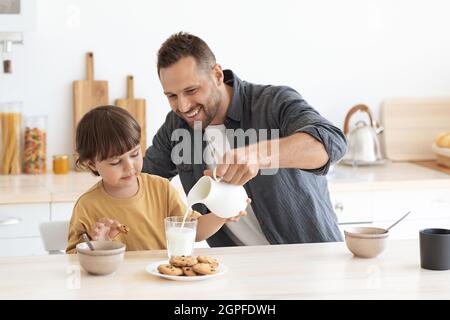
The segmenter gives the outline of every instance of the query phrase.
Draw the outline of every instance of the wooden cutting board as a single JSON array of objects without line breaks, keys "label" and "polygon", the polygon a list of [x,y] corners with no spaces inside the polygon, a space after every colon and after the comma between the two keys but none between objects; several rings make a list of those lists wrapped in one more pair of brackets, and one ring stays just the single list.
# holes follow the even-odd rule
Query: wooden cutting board
[{"label": "wooden cutting board", "polygon": [[94,80],[94,56],[92,52],[88,52],[86,55],[87,73],[87,80],[78,80],[73,82],[73,104],[74,126],[74,136],[75,138],[76,127],[83,115],[95,107],[109,104],[108,89],[108,81],[98,81]]},{"label": "wooden cutting board", "polygon": [[412,163],[429,168],[437,171],[445,173],[450,175],[450,168],[440,165],[435,161],[434,160],[430,160],[428,161],[412,161]]},{"label": "wooden cutting board", "polygon": [[412,98],[410,99],[392,99],[384,101],[381,108],[381,123],[384,128],[383,137],[386,155],[390,160],[397,161],[432,160],[436,158],[431,147],[437,135],[441,132],[450,130],[450,98]]},{"label": "wooden cutting board", "polygon": [[144,154],[147,146],[146,141],[146,103],[145,99],[134,99],[134,77],[130,74],[127,78],[127,94],[126,98],[122,99],[118,99],[114,102],[117,106],[125,108],[129,112],[130,112],[137,121],[141,127],[141,149],[143,154]]}]

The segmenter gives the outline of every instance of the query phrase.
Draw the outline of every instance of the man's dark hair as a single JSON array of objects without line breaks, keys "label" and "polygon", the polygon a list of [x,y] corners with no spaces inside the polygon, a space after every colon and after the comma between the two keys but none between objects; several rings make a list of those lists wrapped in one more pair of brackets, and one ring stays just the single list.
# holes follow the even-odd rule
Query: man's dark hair
[{"label": "man's dark hair", "polygon": [[157,65],[158,77],[160,73],[160,69],[168,67],[174,64],[184,57],[193,57],[195,60],[198,66],[206,69],[212,67],[216,62],[215,56],[207,44],[201,38],[185,32],[180,32],[170,36],[161,46],[158,52],[157,59]]},{"label": "man's dark hair", "polygon": [[[80,168],[87,168],[87,161],[102,161],[109,158],[122,155],[135,147],[140,143],[141,133],[141,129],[138,123],[129,112],[120,107],[107,105],[95,108],[84,115],[78,124],[76,132],[76,149],[77,155],[76,166]],[[97,171],[90,170],[96,175],[99,175]]]}]

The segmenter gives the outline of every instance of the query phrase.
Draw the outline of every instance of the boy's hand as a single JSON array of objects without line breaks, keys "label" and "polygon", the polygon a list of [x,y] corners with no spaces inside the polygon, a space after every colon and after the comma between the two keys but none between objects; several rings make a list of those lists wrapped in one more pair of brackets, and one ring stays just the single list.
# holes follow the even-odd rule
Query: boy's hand
[{"label": "boy's hand", "polygon": [[[241,211],[237,216],[226,219],[225,222],[237,222],[239,221],[241,217],[243,217],[247,215],[247,212],[245,211]],[[247,200],[247,204],[250,204],[251,203],[251,199],[249,197]]]},{"label": "boy's hand", "polygon": [[103,217],[93,224],[91,238],[94,240],[105,240],[110,241],[114,239],[120,232],[119,227],[122,226],[117,220],[113,220],[105,217]]}]

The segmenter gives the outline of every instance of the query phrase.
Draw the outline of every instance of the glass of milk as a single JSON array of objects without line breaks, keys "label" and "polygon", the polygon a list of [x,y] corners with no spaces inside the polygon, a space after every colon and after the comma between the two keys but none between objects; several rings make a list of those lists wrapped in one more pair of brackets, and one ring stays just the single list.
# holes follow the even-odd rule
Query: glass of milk
[{"label": "glass of milk", "polygon": [[186,218],[183,225],[183,216],[173,216],[165,218],[165,230],[167,247],[168,257],[170,258],[173,256],[188,256],[192,255],[194,247],[196,235],[197,225],[197,220],[190,218]]}]

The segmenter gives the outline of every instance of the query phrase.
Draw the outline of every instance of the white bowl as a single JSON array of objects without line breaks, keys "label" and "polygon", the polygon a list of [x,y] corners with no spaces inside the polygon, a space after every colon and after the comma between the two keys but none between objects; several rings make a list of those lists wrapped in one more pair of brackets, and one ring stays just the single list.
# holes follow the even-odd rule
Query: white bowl
[{"label": "white bowl", "polygon": [[96,275],[106,275],[115,272],[121,264],[124,258],[124,254],[126,247],[123,243],[115,241],[91,241],[94,247],[94,251],[90,250],[86,242],[77,244],[76,248],[79,261],[80,264],[88,273]]},{"label": "white bowl", "polygon": [[373,227],[355,227],[344,230],[345,239],[347,247],[355,256],[365,258],[372,258],[377,256],[384,251],[389,233],[385,229]]}]

